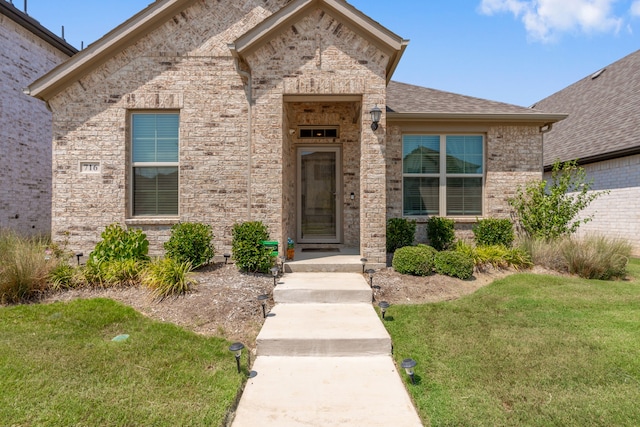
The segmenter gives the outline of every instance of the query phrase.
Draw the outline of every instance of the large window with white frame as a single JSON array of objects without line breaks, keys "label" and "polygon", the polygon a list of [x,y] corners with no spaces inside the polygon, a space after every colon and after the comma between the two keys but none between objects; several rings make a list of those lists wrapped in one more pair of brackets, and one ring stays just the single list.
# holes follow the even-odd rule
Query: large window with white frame
[{"label": "large window with white frame", "polygon": [[132,216],[178,216],[179,150],[179,113],[132,113],[131,118],[132,176]]},{"label": "large window with white frame", "polygon": [[403,139],[403,216],[481,216],[483,211],[484,153],[484,137],[480,135],[444,135],[428,134],[418,135],[404,134]]}]

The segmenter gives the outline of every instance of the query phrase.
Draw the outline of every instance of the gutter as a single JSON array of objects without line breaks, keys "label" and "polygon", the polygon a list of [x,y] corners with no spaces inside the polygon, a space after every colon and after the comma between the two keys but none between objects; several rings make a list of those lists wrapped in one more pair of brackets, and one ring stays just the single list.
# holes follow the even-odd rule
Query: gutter
[{"label": "gutter", "polygon": [[406,113],[392,112],[387,112],[387,121],[436,121],[440,122],[447,121],[486,122],[489,121],[514,123],[515,122],[541,123],[543,127],[549,127],[550,130],[551,125],[568,117],[566,114],[528,113],[474,113],[440,112],[410,112]]},{"label": "gutter", "polygon": [[[640,154],[640,146],[630,148],[624,149],[611,152],[593,155],[582,158],[576,158],[572,159],[560,160],[563,162],[567,161],[576,160],[579,166],[620,158]],[[544,165],[543,172],[548,172],[552,170],[553,164]]]}]

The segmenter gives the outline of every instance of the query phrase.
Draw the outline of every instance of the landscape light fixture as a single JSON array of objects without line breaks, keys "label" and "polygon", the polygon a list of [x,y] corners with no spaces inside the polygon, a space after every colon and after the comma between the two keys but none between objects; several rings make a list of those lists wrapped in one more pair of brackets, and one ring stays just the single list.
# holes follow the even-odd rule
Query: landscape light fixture
[{"label": "landscape light fixture", "polygon": [[279,270],[277,266],[275,266],[270,269],[270,270],[272,274],[274,282],[274,288],[277,284],[277,282],[276,282],[278,274],[279,274]]},{"label": "landscape light fixture", "polygon": [[258,301],[262,302],[261,303],[263,315],[263,318],[266,318],[266,301],[269,297],[270,296],[266,294],[262,294],[257,297]]},{"label": "landscape light fixture", "polygon": [[362,265],[362,273],[366,272],[365,271],[365,268],[366,264],[368,261],[368,259],[366,258],[361,258],[360,261]]},{"label": "landscape light fixture", "polygon": [[235,352],[235,356],[237,368],[237,372],[239,373],[241,372],[240,367],[240,359],[242,351],[245,347],[242,343],[238,342],[234,342],[229,348],[229,351]]},{"label": "landscape light fixture", "polygon": [[229,259],[231,256],[232,255],[228,253],[224,253],[224,255],[223,255],[225,259],[225,265],[227,264]]},{"label": "landscape light fixture", "polygon": [[390,304],[386,301],[382,301],[378,304],[381,310],[382,318],[383,319],[385,319],[385,314],[388,307],[389,309]]},{"label": "landscape light fixture", "polygon": [[378,128],[382,113],[382,110],[376,105],[371,109],[370,113],[372,122],[371,125],[371,129],[375,132]]},{"label": "landscape light fixture", "polygon": [[75,253],[76,258],[77,256],[77,263],[79,267],[80,264],[80,259],[83,255],[83,253],[81,252],[77,252],[78,253]]},{"label": "landscape light fixture", "polygon": [[417,364],[417,363],[414,359],[408,358],[409,359],[404,359],[401,363],[401,367],[404,368],[408,376],[410,377],[412,384],[415,384],[414,373],[414,369]]},{"label": "landscape light fixture", "polygon": [[375,272],[375,270],[373,269],[367,269],[365,272],[369,275],[370,287],[373,288],[373,276]]}]

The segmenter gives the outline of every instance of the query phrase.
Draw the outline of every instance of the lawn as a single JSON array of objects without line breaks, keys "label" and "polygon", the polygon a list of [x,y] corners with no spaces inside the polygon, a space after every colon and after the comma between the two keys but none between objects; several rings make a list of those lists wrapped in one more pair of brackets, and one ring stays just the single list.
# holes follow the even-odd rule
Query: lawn
[{"label": "lawn", "polygon": [[601,281],[531,274],[517,274],[495,282],[472,295],[456,301],[435,304],[396,306],[389,309],[386,325],[393,339],[396,363],[410,356],[417,361],[415,385],[406,384],[425,425],[444,426],[639,426],[640,419],[640,261],[632,260],[629,270],[634,279],[626,281]]},{"label": "lawn", "polygon": [[[67,426],[73,425],[100,426],[151,425],[158,426],[220,426],[242,387],[243,376],[237,374],[233,356],[228,350],[229,343],[220,339],[202,337],[170,324],[149,320],[134,310],[107,299],[92,299],[45,305],[24,305],[0,308],[0,425]],[[113,337],[128,333],[129,339],[114,343]]]}]

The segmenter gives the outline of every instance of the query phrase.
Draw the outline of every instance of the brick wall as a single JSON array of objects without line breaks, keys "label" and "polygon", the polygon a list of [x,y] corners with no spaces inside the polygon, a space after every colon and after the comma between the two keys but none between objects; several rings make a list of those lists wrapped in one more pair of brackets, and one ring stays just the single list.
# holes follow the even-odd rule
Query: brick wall
[{"label": "brick wall", "polygon": [[[388,129],[387,160],[388,164],[387,189],[388,202],[387,213],[388,218],[402,217],[402,135],[404,131],[432,133],[480,133],[485,135],[486,178],[483,203],[484,217],[509,218],[512,213],[507,200],[514,196],[518,187],[533,179],[542,179],[542,137],[537,126],[509,125],[472,125],[463,123],[442,125],[425,123],[421,125],[411,124],[412,125],[395,124]],[[456,235],[461,238],[472,238],[471,228],[476,219],[475,217],[456,217]],[[418,226],[416,236],[418,242],[427,243],[426,222],[428,218],[417,218]]]},{"label": "brick wall", "polygon": [[0,228],[11,228],[22,234],[38,234],[49,235],[51,228],[51,115],[43,102],[25,95],[22,90],[39,77],[66,59],[66,55],[4,15],[0,14],[0,95]]},{"label": "brick wall", "polygon": [[[640,175],[638,171],[640,167],[640,155],[635,155],[622,158],[604,161],[583,166],[587,174],[587,180],[593,180],[593,191],[609,190],[609,193],[601,196],[590,204],[581,214],[583,218],[593,215],[593,220],[580,226],[577,235],[582,236],[590,234],[596,234],[616,238],[626,239],[632,244],[634,255],[640,256]],[[546,178],[551,174],[545,174]]]}]

